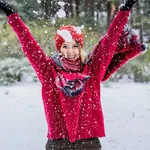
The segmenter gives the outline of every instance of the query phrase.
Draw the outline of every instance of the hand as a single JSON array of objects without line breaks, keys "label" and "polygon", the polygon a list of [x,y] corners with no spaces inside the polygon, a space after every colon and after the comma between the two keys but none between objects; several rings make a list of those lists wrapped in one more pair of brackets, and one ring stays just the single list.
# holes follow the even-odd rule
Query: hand
[{"label": "hand", "polygon": [[139,47],[141,51],[141,53],[145,53],[147,50],[147,44],[143,43],[140,43],[139,36],[137,32],[135,31],[137,30],[135,30],[131,28],[130,27],[130,32],[129,33],[131,38],[130,39],[130,45],[132,45],[135,49],[135,47]]},{"label": "hand", "polygon": [[138,0],[126,0],[124,4],[121,5],[120,10],[123,11],[130,10],[132,7]]},{"label": "hand", "polygon": [[8,4],[1,0],[0,1],[0,8],[7,16],[13,13],[16,13],[16,10],[15,10],[8,5]]},{"label": "hand", "polygon": [[141,52],[144,53],[147,51],[147,46],[144,42],[141,46]]}]

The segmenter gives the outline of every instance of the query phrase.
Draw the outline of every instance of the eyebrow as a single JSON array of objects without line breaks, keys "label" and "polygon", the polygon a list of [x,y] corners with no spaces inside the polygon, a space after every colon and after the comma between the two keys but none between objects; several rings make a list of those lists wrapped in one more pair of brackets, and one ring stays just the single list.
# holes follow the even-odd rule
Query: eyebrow
[{"label": "eyebrow", "polygon": [[[68,44],[63,44],[63,46],[68,46]],[[73,44],[73,46],[78,46],[78,44]]]}]

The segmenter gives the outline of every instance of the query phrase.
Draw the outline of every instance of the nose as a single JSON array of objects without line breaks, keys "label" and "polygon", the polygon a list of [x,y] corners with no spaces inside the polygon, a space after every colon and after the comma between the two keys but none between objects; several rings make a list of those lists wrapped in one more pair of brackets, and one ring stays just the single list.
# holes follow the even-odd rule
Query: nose
[{"label": "nose", "polygon": [[67,52],[70,53],[74,52],[73,51],[72,47],[68,47],[68,48]]}]

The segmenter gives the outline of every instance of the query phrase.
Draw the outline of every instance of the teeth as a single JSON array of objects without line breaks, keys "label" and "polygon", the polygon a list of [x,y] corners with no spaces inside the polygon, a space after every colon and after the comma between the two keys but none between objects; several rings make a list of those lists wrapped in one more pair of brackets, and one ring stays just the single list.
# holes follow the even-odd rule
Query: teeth
[{"label": "teeth", "polygon": [[75,56],[64,54],[65,59],[66,58],[73,59],[75,58]]},{"label": "teeth", "polygon": [[68,58],[72,59],[76,57],[74,56],[68,56]]}]

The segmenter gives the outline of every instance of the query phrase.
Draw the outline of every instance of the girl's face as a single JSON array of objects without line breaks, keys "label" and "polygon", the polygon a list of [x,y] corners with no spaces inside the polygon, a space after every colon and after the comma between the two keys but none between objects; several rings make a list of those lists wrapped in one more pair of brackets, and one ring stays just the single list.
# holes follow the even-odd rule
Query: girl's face
[{"label": "girl's face", "polygon": [[61,47],[60,50],[60,51],[64,57],[65,57],[71,60],[74,60],[80,57],[80,51],[79,46],[75,40],[70,41],[72,42],[64,42]]}]

